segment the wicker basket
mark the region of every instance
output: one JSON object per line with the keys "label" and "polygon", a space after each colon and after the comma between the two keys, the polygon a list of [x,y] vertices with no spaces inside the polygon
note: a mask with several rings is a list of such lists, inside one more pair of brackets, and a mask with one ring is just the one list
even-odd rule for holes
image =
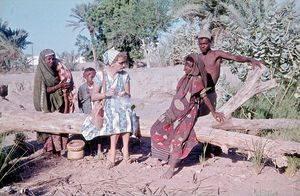
{"label": "wicker basket", "polygon": [[68,152],[67,154],[67,158],[70,160],[75,160],[82,159],[84,156],[84,150],[85,142],[81,140],[74,140],[70,141],[67,145]]}

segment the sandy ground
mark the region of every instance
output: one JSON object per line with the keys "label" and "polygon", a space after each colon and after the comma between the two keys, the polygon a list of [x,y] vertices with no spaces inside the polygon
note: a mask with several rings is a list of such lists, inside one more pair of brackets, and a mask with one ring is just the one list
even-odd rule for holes
{"label": "sandy ground", "polygon": [[[202,153],[202,144],[197,145],[186,159],[182,161],[174,177],[169,180],[159,178],[167,169],[169,165],[162,165],[150,157],[150,138],[131,139],[130,146],[131,157],[135,161],[131,164],[125,164],[119,152],[117,166],[111,169],[107,169],[105,159],[101,160],[96,156],[92,156],[88,154],[81,160],[68,160],[65,153],[61,158],[53,159],[42,153],[41,146],[36,144],[35,133],[26,133],[28,140],[35,148],[35,152],[24,159],[32,161],[22,168],[22,180],[11,185],[18,190],[25,189],[36,195],[295,195],[300,195],[300,176],[299,172],[289,179],[286,174],[282,174],[274,167],[268,164],[259,176],[255,174],[252,163],[243,155],[234,153],[224,154],[206,160],[202,168],[199,162],[199,157]],[[136,106],[137,115],[153,122],[168,108],[179,79],[183,74],[183,66],[162,68],[153,68],[149,69],[143,68],[128,70],[131,78],[131,85],[132,101]],[[34,111],[32,101],[33,79],[34,74],[29,73],[25,74],[0,75],[0,84],[9,84],[9,94],[6,100],[0,100],[0,112],[12,112],[25,110]],[[83,83],[82,72],[73,72],[76,87]],[[7,145],[11,144],[14,136],[10,135],[6,141]],[[104,138],[104,148],[106,152],[109,144],[108,140]],[[232,84],[236,84],[235,79],[230,76]],[[222,70],[229,75],[228,70]]]}

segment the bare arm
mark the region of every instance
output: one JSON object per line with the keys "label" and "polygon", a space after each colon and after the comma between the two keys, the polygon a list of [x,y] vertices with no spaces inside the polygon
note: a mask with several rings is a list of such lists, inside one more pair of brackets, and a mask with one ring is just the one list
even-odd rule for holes
{"label": "bare arm", "polygon": [[91,96],[91,100],[94,101],[99,101],[105,98],[106,98],[106,94],[104,93],[100,93],[101,91],[101,86],[100,86],[96,83],[94,81],[92,94]]}
{"label": "bare arm", "polygon": [[47,87],[47,93],[51,93],[54,92],[62,87],[62,84],[61,86],[62,83],[60,83],[56,85],[51,87]]}
{"label": "bare arm", "polygon": [[223,113],[216,112],[213,107],[210,101],[206,95],[204,98],[203,96],[203,100],[204,102],[205,103],[215,119],[216,119],[216,121],[220,122],[224,122],[225,118]]}
{"label": "bare arm", "polygon": [[93,89],[91,97],[92,102],[93,101],[99,101],[103,99],[104,99],[109,96],[113,96],[115,93],[115,89],[111,88],[110,90],[106,92],[100,93],[101,91],[101,86],[100,86],[96,83],[93,84]]}
{"label": "bare arm", "polygon": [[216,53],[217,57],[218,57],[229,60],[233,60],[239,62],[251,62],[252,64],[253,69],[257,66],[261,68],[261,66],[263,63],[256,60],[255,59],[242,56],[230,54],[231,53],[227,53],[223,51],[216,51]]}
{"label": "bare arm", "polygon": [[125,85],[125,90],[126,94],[130,96],[130,82],[128,81]]}
{"label": "bare arm", "polygon": [[56,85],[51,87],[47,87],[47,93],[51,93],[56,91],[57,90],[61,88],[63,89],[67,89],[71,87],[71,83],[67,82],[63,82],[61,83],[60,83]]}
{"label": "bare arm", "polygon": [[124,86],[125,90],[123,91],[118,93],[118,96],[122,96],[120,97],[127,95],[130,97],[131,96],[130,93],[130,82],[126,82]]}
{"label": "bare arm", "polygon": [[124,82],[124,91],[118,93],[118,96],[122,97],[123,96],[128,95],[130,97],[131,96],[130,93],[130,79],[128,74],[125,79],[126,80],[122,82]]}

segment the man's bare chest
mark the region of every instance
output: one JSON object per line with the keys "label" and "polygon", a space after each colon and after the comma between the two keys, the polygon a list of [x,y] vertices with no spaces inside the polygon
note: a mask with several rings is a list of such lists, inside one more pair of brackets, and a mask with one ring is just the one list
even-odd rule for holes
{"label": "man's bare chest", "polygon": [[203,61],[205,65],[206,70],[209,72],[209,71],[213,71],[219,67],[220,63],[214,55],[210,55],[210,54],[205,55],[201,54],[200,56],[201,56]]}

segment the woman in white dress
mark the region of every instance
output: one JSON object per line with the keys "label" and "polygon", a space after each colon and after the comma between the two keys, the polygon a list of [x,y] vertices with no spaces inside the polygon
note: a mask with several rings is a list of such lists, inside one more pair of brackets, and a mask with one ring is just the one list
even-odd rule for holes
{"label": "woman in white dress", "polygon": [[[109,66],[102,71],[98,72],[94,78],[94,84],[91,98],[93,102],[105,99],[104,113],[103,118],[103,126],[98,130],[91,122],[91,118],[87,118],[81,130],[82,135],[84,136],[86,140],[90,140],[98,136],[110,136],[110,150],[107,157],[108,163],[108,167],[110,168],[115,166],[116,156],[116,147],[119,136],[122,136],[123,146],[122,148],[123,160],[130,164],[129,153],[129,142],[131,131],[132,133],[131,116],[132,112],[130,98],[130,78],[128,73],[124,69],[128,63],[128,58],[126,52],[119,52],[113,48],[104,53],[104,61]],[[102,85],[103,83],[103,75],[105,78],[105,85]],[[104,92],[102,86],[106,87]]]}

